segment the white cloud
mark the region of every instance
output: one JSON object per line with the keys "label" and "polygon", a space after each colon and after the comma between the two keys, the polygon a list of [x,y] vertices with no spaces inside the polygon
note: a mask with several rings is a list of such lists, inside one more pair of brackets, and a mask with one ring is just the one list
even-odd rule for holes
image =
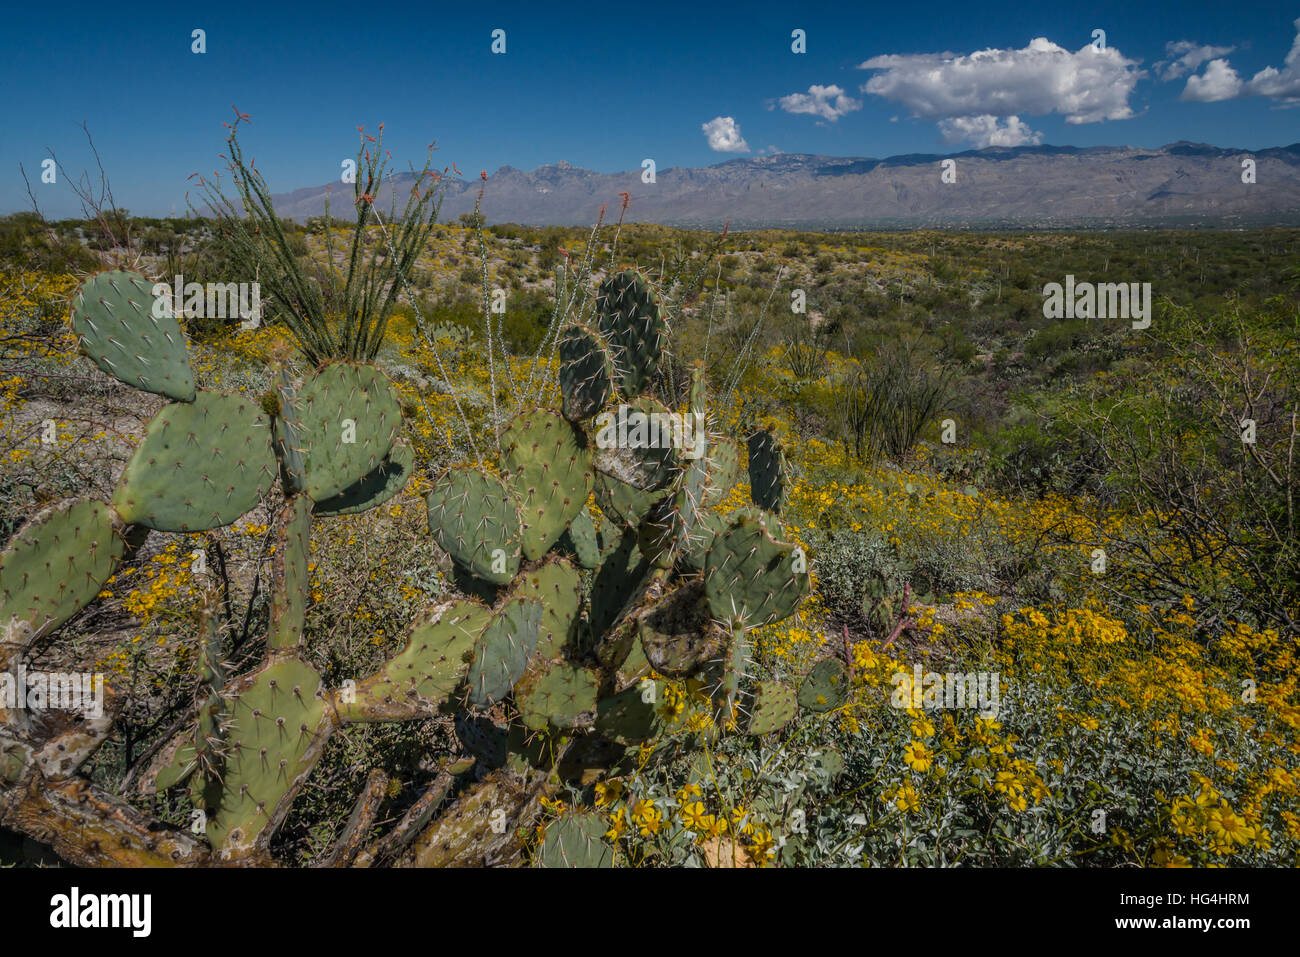
{"label": "white cloud", "polygon": [[985,114],[980,116],[958,117],[941,120],[938,126],[948,144],[967,140],[979,149],[991,146],[1011,147],[1025,145],[1039,145],[1042,141],[1042,134],[1033,130],[1016,116],[1007,117],[1004,124],[1000,124],[999,117]]}
{"label": "white cloud", "polygon": [[1004,117],[1058,113],[1064,115],[1067,123],[1076,124],[1128,118],[1134,115],[1127,100],[1144,72],[1112,46],[1098,51],[1091,44],[1073,53],[1040,36],[1021,49],[986,49],[967,54],[942,53],[876,56],[858,65],[860,69],[879,71],[860,88],[864,92],[906,105],[918,117],[933,120],[990,116]]}
{"label": "white cloud", "polygon": [[1202,75],[1190,75],[1181,97],[1184,101],[1215,102],[1234,98],[1242,94],[1243,84],[1239,76],[1226,59],[1212,59]]}
{"label": "white cloud", "polygon": [[1297,35],[1284,61],[1284,68],[1280,71],[1270,66],[1258,72],[1247,85],[1252,94],[1277,99],[1289,104],[1300,103],[1300,17],[1293,22]]}
{"label": "white cloud", "polygon": [[832,122],[849,112],[862,108],[862,102],[846,95],[845,91],[837,85],[822,86],[814,84],[809,89],[808,93],[795,93],[779,98],[780,106],[787,112],[797,114],[812,114]]}
{"label": "white cloud", "polygon": [[1166,55],[1170,58],[1154,64],[1154,70],[1162,81],[1171,81],[1195,72],[1203,63],[1217,58],[1221,58],[1234,51],[1235,46],[1223,46],[1203,45],[1184,40],[1166,43]]}
{"label": "white cloud", "polygon": [[740,128],[734,119],[729,116],[720,116],[702,125],[702,130],[706,135],[710,148],[719,152],[749,152],[749,147],[741,135]]}
{"label": "white cloud", "polygon": [[1297,33],[1281,69],[1269,66],[1259,71],[1248,81],[1243,81],[1226,59],[1218,58],[1210,60],[1203,74],[1189,76],[1181,99],[1208,102],[1220,101],[1241,97],[1260,96],[1276,100],[1286,105],[1300,105],[1300,17],[1292,23]]}

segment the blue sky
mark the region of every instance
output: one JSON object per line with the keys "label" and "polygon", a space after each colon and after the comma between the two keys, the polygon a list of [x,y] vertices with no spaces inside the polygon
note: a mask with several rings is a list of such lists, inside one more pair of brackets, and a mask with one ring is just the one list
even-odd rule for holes
{"label": "blue sky", "polygon": [[[659,167],[698,166],[774,151],[881,157],[910,152],[948,153],[990,144],[1125,145],[1152,147],[1183,139],[1252,150],[1300,142],[1300,3],[861,3],[506,3],[454,9],[398,1],[372,4],[124,4],[16,5],[7,10],[0,55],[7,119],[0,129],[0,213],[29,207],[18,166],[23,163],[46,214],[71,215],[77,209],[66,183],[40,184],[40,163],[50,147],[74,173],[92,162],[79,123],[90,125],[120,204],[138,213],[184,213],[187,175],[217,167],[232,103],[253,119],[240,138],[276,192],[336,181],[342,159],[356,154],[356,126],[385,124],[385,142],[402,168],[436,139],[440,158],[472,176],[507,164],[524,170],[561,160],[600,171],[635,169],[649,156]],[[191,53],[191,30],[206,30],[207,53]],[[506,54],[491,53],[492,30],[506,30]],[[794,29],[805,30],[807,53],[791,52]],[[1106,50],[1091,49],[1095,29],[1105,30]]]}

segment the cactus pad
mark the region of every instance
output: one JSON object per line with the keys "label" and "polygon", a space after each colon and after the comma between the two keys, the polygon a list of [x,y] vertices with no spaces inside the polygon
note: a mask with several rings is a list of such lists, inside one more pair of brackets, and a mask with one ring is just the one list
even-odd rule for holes
{"label": "cactus pad", "polygon": [[575,666],[563,661],[547,663],[530,671],[515,687],[515,702],[524,725],[535,730],[543,730],[549,725],[559,728],[572,728],[581,714],[594,710],[597,698],[597,677],[591,670]]}
{"label": "cactus pad", "polygon": [[512,598],[504,602],[480,637],[468,672],[469,700],[473,706],[486,707],[505,696],[525,672],[529,658],[536,645],[543,609],[541,602],[530,598]]}
{"label": "cactus pad", "polygon": [[276,476],[269,420],[256,405],[239,396],[200,391],[192,403],[171,403],[158,412],[127,466],[113,498],[113,506],[125,521],[162,531],[200,531],[230,524],[254,507],[269,490]]}
{"label": "cactus pad", "polygon": [[243,682],[232,704],[220,807],[208,823],[207,835],[212,844],[228,856],[238,856],[254,847],[272,821],[287,811],[287,800],[315,764],[327,736],[325,706],[318,673],[296,658],[270,662]]}
{"label": "cactus pad", "polygon": [[502,480],[481,469],[452,468],[440,475],[427,497],[429,529],[440,547],[464,569],[484,580],[498,585],[508,583],[518,571],[521,555],[521,523],[520,508],[514,495]]}
{"label": "cactus pad", "polygon": [[654,682],[654,694],[647,694],[651,681],[646,679],[609,698],[600,700],[597,705],[596,731],[619,744],[630,745],[639,744],[657,736],[662,726],[662,720],[658,714],[657,705],[663,690],[663,682]]}
{"label": "cactus pad", "polygon": [[596,303],[599,332],[609,344],[621,391],[626,396],[638,395],[644,391],[657,371],[664,346],[666,325],[656,296],[643,275],[634,271],[626,270],[607,277],[598,288]]}
{"label": "cactus pad", "polygon": [[395,441],[401,424],[401,411],[396,393],[385,375],[374,367],[335,361],[327,365],[305,383],[296,395],[296,413],[301,432],[305,489],[314,501],[320,502],[342,492],[379,467]]}
{"label": "cactus pad", "polygon": [[811,590],[807,571],[796,571],[796,546],[773,539],[763,521],[751,516],[736,517],[727,529],[715,537],[706,561],[705,581],[709,604],[714,616],[721,620],[737,622],[751,628],[781,620],[793,613],[802,599]]}
{"label": "cactus pad", "polygon": [[801,684],[798,693],[798,702],[800,707],[817,712],[829,711],[838,707],[846,700],[848,689],[848,680],[845,665],[837,658],[824,658],[815,664]]}
{"label": "cactus pad", "polygon": [[407,485],[414,471],[414,454],[408,442],[398,440],[393,446],[378,467],[341,492],[316,504],[312,513],[322,516],[336,516],[360,513],[375,508],[399,494]]}
{"label": "cactus pad", "polygon": [[582,567],[588,569],[598,568],[600,563],[600,550],[596,526],[590,512],[584,508],[573,519],[568,528],[569,537],[575,556]]}
{"label": "cactus pad", "polygon": [[779,442],[772,430],[765,429],[754,432],[748,439],[749,471],[752,501],[761,508],[779,515],[784,503],[786,490],[785,473],[785,458]]}
{"label": "cactus pad", "polygon": [[501,469],[522,505],[521,543],[524,558],[537,560],[558,540],[572,520],[585,505],[594,487],[591,459],[585,436],[560,415],[544,410],[522,412],[512,420],[501,437]]}
{"label": "cactus pad", "polygon": [[72,300],[71,324],[82,349],[103,371],[136,388],[183,402],[193,401],[196,393],[185,341],[177,320],[168,308],[154,308],[167,304],[152,293],[153,284],[134,272],[114,271],[97,274],[83,283]]}
{"label": "cactus pad", "polygon": [[745,727],[747,733],[753,735],[762,735],[781,729],[793,719],[797,710],[796,692],[788,686],[776,681],[758,681],[748,706],[749,715]]}
{"label": "cactus pad", "polygon": [[708,463],[709,478],[704,497],[704,506],[709,507],[717,505],[725,498],[726,494],[739,480],[741,474],[739,446],[731,437],[709,435],[706,455]]}
{"label": "cactus pad", "polygon": [[720,654],[726,634],[712,622],[701,583],[691,582],[674,590],[639,615],[639,631],[641,644],[648,662],[656,672],[671,677],[683,677],[694,673],[705,662],[715,658]]}
{"label": "cactus pad", "polygon": [[534,867],[553,868],[608,868],[613,866],[614,850],[604,839],[606,825],[602,816],[595,813],[577,813],[568,815],[548,825],[540,848],[534,861]]}
{"label": "cactus pad", "polygon": [[4,666],[10,646],[23,646],[32,637],[51,631],[91,602],[114,571],[124,550],[119,521],[106,503],[91,501],[65,501],[48,508],[19,530],[0,557],[0,667]]}
{"label": "cactus pad", "polygon": [[464,679],[477,641],[492,619],[491,612],[483,606],[471,601],[456,601],[436,606],[428,616],[413,627],[406,646],[376,674],[360,682],[355,688],[335,693],[340,717],[343,721],[396,720],[436,709],[451,698]]}
{"label": "cactus pad", "polygon": [[309,587],[310,534],[312,510],[311,500],[300,493],[281,508],[279,517],[280,523],[276,549],[272,557],[272,584],[271,629],[268,639],[270,647],[297,647],[302,641]]}
{"label": "cactus pad", "polygon": [[603,407],[613,391],[614,368],[608,350],[598,334],[581,326],[571,326],[562,335],[558,349],[560,362],[559,381],[562,400],[562,415],[571,422],[579,422],[590,418]]}
{"label": "cactus pad", "polygon": [[582,601],[582,585],[581,576],[571,563],[562,558],[552,557],[545,562],[519,576],[511,588],[511,596],[538,600],[543,608],[535,649],[536,654],[546,659],[558,658],[567,650],[576,651]]}

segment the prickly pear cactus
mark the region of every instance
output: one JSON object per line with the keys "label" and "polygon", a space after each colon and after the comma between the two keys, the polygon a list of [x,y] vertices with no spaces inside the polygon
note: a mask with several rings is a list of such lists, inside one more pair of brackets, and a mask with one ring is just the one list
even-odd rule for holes
{"label": "prickly pear cactus", "polygon": [[[740,475],[739,444],[724,436],[700,434],[689,450],[644,430],[674,400],[652,393],[669,331],[657,295],[640,272],[616,272],[596,292],[596,328],[570,327],[558,343],[559,410],[526,406],[501,422],[498,461],[454,466],[435,477],[426,498],[429,536],[450,558],[466,597],[442,602],[414,622],[404,647],[371,676],[330,688],[302,655],[315,638],[306,626],[313,523],[374,507],[400,493],[415,469],[393,386],[376,366],[333,361],[297,383],[284,370],[262,403],[194,389],[183,339],[173,320],[161,319],[142,276],[112,274],[89,281],[75,302],[73,324],[96,363],[126,383],[169,396],[123,475],[112,502],[63,503],[22,528],[0,558],[0,622],[7,622],[0,666],[20,660],[35,633],[49,635],[90,603],[122,557],[128,526],[186,532],[228,525],[262,502],[277,514],[268,630],[263,658],[233,673],[222,659],[223,637],[207,605],[201,614],[202,652],[192,720],[162,747],[140,783],[145,792],[188,786],[191,802],[207,815],[201,838],[151,820],[121,797],[96,792],[92,804],[105,819],[92,840],[78,841],[85,811],[52,815],[59,848],[75,863],[228,864],[269,862],[273,839],[338,729],[353,723],[427,720],[452,713],[466,752],[395,828],[366,850],[331,858],[408,865],[521,863],[544,797],[567,783],[584,787],[624,764],[628,750],[682,734],[661,712],[668,679],[696,682],[711,691],[720,715],[751,735],[775,733],[791,721],[799,703],[820,710],[835,706],[842,676],[817,668],[800,689],[750,678],[751,630],[793,615],[810,586],[805,557],[784,535],[777,515],[785,482],[781,452],[768,432],[749,440],[749,468],[756,506],[725,515],[715,510]],[[39,807],[64,807],[46,796],[56,786],[33,756],[48,743],[23,725],[0,726],[0,824],[22,828]],[[617,861],[598,817],[580,813],[551,823],[531,859],[539,866],[606,866]],[[695,369],[688,410],[707,422],[708,382]],[[93,749],[70,763],[72,774]]]}

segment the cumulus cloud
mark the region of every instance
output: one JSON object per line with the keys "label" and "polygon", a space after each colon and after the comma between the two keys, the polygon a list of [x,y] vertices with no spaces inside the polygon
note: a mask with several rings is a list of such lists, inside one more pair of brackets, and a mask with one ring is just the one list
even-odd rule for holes
{"label": "cumulus cloud", "polygon": [[1269,66],[1258,72],[1248,81],[1243,80],[1225,58],[1211,59],[1202,74],[1189,76],[1181,98],[1187,100],[1214,102],[1242,97],[1261,96],[1279,101],[1285,105],[1300,105],[1300,17],[1292,23],[1297,33],[1281,69]]}
{"label": "cumulus cloud", "polygon": [[1154,69],[1159,78],[1164,81],[1171,81],[1195,72],[1203,63],[1226,56],[1234,50],[1235,46],[1222,46],[1204,45],[1185,40],[1166,43],[1166,59],[1155,64]]}
{"label": "cumulus cloud", "polygon": [[1288,104],[1300,104],[1300,17],[1293,22],[1297,35],[1284,61],[1284,68],[1280,70],[1270,66],[1256,73],[1247,86],[1252,94],[1280,100]]}
{"label": "cumulus cloud", "polygon": [[1242,94],[1243,83],[1235,70],[1231,67],[1226,59],[1212,59],[1203,74],[1190,76],[1181,96],[1182,100],[1205,102],[1215,102],[1234,98]]}
{"label": "cumulus cloud", "polygon": [[1057,113],[1064,115],[1067,123],[1080,124],[1133,117],[1128,99],[1144,72],[1137,68],[1137,61],[1126,58],[1113,46],[1098,51],[1091,44],[1074,53],[1040,36],[1021,49],[986,49],[967,54],[946,53],[878,56],[862,62],[859,69],[879,71],[860,87],[861,91],[906,105],[918,117],[933,120],[990,116],[1003,117]]}
{"label": "cumulus cloud", "polygon": [[998,116],[986,115],[950,118],[939,121],[938,126],[948,144],[967,141],[979,149],[991,146],[1011,147],[1025,145],[1039,145],[1042,141],[1042,134],[1033,130],[1016,116],[1007,117],[1003,123]]}
{"label": "cumulus cloud", "polygon": [[832,122],[849,112],[862,108],[862,102],[847,95],[843,89],[837,85],[822,86],[814,84],[809,89],[808,93],[794,93],[780,98],[779,103],[783,110],[795,114],[812,114]]}
{"label": "cumulus cloud", "polygon": [[706,135],[709,147],[714,151],[723,152],[749,152],[749,147],[741,135],[740,128],[734,119],[729,116],[719,116],[702,125],[702,130]]}

